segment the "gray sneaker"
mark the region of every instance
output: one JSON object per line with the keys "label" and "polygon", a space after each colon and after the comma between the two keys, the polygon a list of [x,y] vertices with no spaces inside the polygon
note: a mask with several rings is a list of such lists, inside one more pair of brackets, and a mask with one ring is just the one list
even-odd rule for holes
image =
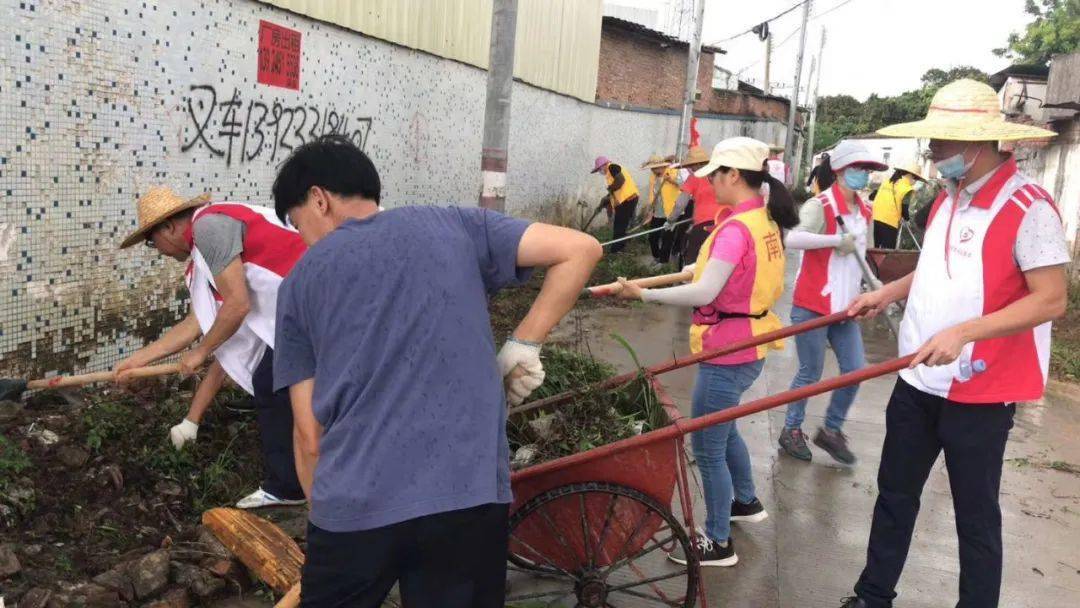
{"label": "gray sneaker", "polygon": [[812,454],[807,445],[806,437],[800,428],[788,428],[784,427],[779,439],[779,445],[785,453],[797,459],[809,462],[812,460]]}
{"label": "gray sneaker", "polygon": [[847,446],[846,436],[841,432],[828,429],[824,427],[820,427],[814,436],[813,443],[824,450],[838,462],[848,465],[854,465],[857,459]]}

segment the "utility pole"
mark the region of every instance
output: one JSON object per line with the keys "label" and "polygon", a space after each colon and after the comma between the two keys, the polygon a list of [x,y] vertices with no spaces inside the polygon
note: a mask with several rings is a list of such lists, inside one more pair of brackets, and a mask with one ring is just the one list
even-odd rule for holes
{"label": "utility pole", "polygon": [[505,211],[506,183],[510,121],[510,112],[516,30],[517,0],[493,0],[489,63],[488,67],[481,165],[482,186],[479,203],[481,207]]}
{"label": "utility pole", "polygon": [[788,126],[785,144],[784,162],[790,167],[793,177],[797,168],[792,164],[796,137],[796,120],[798,109],[798,102],[802,68],[806,42],[807,27],[812,0],[804,0],[803,9],[802,24],[800,30],[800,44],[796,64],[793,87],[790,102]]}
{"label": "utility pole", "polygon": [[771,33],[769,33],[766,38],[765,42],[764,79],[764,84],[763,88],[765,95],[771,95],[771,90],[772,90],[770,77],[771,67],[772,41]]}
{"label": "utility pole", "polygon": [[679,129],[677,141],[676,157],[680,159],[686,156],[689,139],[689,130],[693,114],[693,107],[696,100],[697,80],[701,48],[704,6],[705,0],[691,0],[695,5],[693,29],[693,34],[689,47],[687,66],[687,75],[683,99],[683,106],[679,124]]}
{"label": "utility pole", "polygon": [[[793,161],[791,165],[793,185],[799,183],[799,178],[800,170],[804,153],[804,145],[797,145]],[[810,94],[810,84],[815,80],[815,70],[818,69],[818,57],[811,57],[810,69],[807,81],[807,107],[811,107]]]}
{"label": "utility pole", "polygon": [[820,47],[818,57],[817,75],[815,79],[812,97],[808,139],[807,146],[807,151],[809,158],[808,167],[813,161],[813,154],[816,126],[816,120],[818,108],[818,95],[819,87],[823,65],[823,53],[825,46],[827,31],[824,27],[822,29]]}

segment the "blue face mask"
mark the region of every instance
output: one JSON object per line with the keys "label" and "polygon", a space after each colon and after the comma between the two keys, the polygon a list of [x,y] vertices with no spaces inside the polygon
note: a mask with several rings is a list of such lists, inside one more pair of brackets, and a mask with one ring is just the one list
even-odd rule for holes
{"label": "blue face mask", "polygon": [[852,190],[861,190],[867,187],[869,180],[869,171],[864,169],[847,169],[843,175],[844,182],[847,187]]}
{"label": "blue face mask", "polygon": [[965,163],[964,153],[960,153],[938,162],[934,163],[935,167],[943,178],[958,181],[964,177],[974,163]]}

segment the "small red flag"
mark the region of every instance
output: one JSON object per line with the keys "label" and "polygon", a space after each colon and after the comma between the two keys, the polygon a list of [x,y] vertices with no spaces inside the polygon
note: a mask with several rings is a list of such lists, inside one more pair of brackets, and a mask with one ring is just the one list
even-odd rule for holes
{"label": "small red flag", "polygon": [[700,134],[697,129],[697,118],[692,116],[690,126],[690,145],[691,147],[700,145]]}

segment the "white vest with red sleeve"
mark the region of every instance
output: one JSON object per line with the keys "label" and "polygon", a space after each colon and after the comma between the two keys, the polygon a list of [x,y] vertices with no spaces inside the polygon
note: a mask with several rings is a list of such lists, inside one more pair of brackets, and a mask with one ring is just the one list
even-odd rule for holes
{"label": "white vest with red sleeve", "polygon": [[[221,214],[243,222],[245,229],[241,258],[250,295],[250,309],[238,331],[215,350],[214,355],[228,375],[249,394],[254,394],[252,376],[268,346],[273,349],[277,294],[281,282],[307,249],[296,231],[283,225],[270,209],[261,206],[221,201],[199,208],[192,217],[192,226],[201,217],[211,214]],[[210,330],[221,307],[222,300],[207,262],[194,244],[193,233],[189,227],[187,237],[191,246],[191,260],[186,273],[192,308],[204,335]]]}
{"label": "white vest with red sleeve", "polygon": [[[1020,226],[1030,206],[1039,199],[1054,204],[1046,191],[1018,172],[1015,160],[1010,159],[1000,167],[964,207],[956,208],[953,196],[945,193],[937,198],[932,209],[900,330],[899,349],[901,356],[913,353],[940,331],[999,310],[1029,294],[1023,274],[1015,259],[1014,248]],[[1012,335],[973,342],[965,346],[960,358],[949,366],[923,366],[899,372],[906,382],[919,390],[962,403],[979,404],[1038,400],[1043,395],[1049,363],[1051,322]],[[972,374],[965,380],[959,369],[962,363],[970,364],[982,360],[986,371]]]}
{"label": "white vest with red sleeve", "polygon": [[842,217],[847,231],[855,238],[857,251],[849,255],[843,255],[831,248],[803,250],[793,296],[793,304],[821,315],[826,315],[845,310],[859,294],[863,274],[856,255],[865,256],[868,243],[868,234],[871,224],[872,210],[859,194],[854,193],[858,209],[849,210],[839,186],[835,184],[815,198],[822,203],[825,223],[823,234],[832,235],[839,234],[837,215]]}

